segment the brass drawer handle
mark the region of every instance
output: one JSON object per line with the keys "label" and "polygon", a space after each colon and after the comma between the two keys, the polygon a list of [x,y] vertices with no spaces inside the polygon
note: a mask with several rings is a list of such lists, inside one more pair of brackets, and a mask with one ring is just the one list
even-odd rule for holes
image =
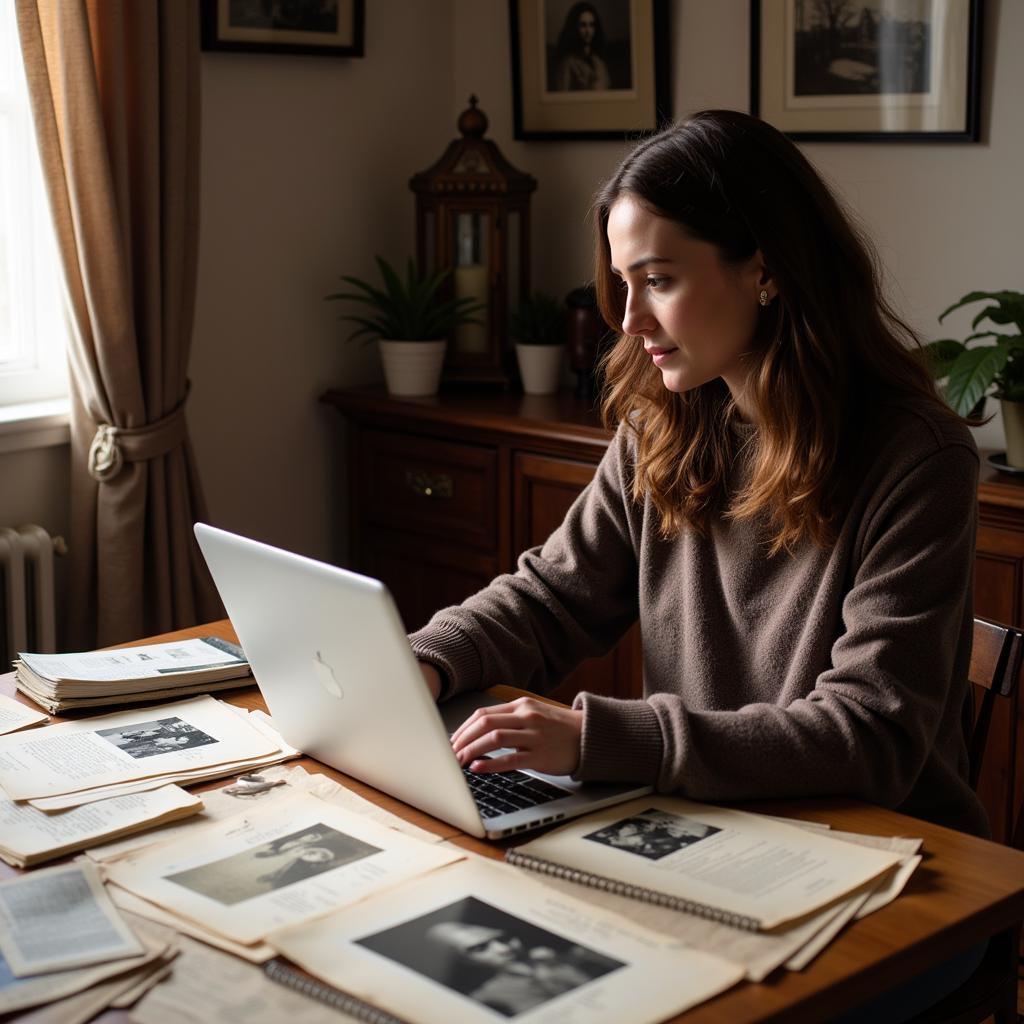
{"label": "brass drawer handle", "polygon": [[432,474],[424,471],[406,470],[405,481],[407,485],[415,494],[429,498],[441,498],[450,499],[453,495],[453,481],[450,475],[442,473]]}

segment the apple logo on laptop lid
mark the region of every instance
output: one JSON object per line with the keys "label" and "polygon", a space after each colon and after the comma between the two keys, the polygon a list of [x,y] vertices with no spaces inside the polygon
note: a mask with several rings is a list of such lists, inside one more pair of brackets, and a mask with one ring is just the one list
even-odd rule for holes
{"label": "apple logo on laptop lid", "polygon": [[321,653],[317,649],[313,661],[314,672],[319,683],[328,694],[338,699],[344,699],[344,691],[336,678],[332,669],[322,658]]}

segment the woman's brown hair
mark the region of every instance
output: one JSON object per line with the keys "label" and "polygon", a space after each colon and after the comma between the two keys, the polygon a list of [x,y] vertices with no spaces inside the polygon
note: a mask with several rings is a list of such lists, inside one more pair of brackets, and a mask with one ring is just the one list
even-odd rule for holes
{"label": "woman's brown hair", "polygon": [[638,144],[595,197],[597,295],[603,317],[621,333],[626,297],[612,271],[607,229],[610,208],[625,194],[681,225],[690,236],[714,244],[726,263],[745,263],[759,250],[777,288],[777,298],[760,312],[747,395],[759,423],[749,483],[725,507],[728,471],[738,443],[728,423],[735,409],[728,387],[720,378],[683,393],[668,392],[638,339],[622,334],[603,361],[606,383],[603,411],[607,422],[621,421],[637,438],[633,498],[649,498],[660,516],[663,535],[674,536],[687,524],[704,533],[717,512],[739,520],[760,518],[768,524],[771,555],[807,539],[822,547],[831,546],[852,485],[863,430],[873,404],[896,398],[926,403],[937,415],[956,417],[939,397],[914,332],[893,310],[881,293],[877,261],[869,244],[852,225],[832,193],[794,144],[764,121],[734,111],[704,111]]}

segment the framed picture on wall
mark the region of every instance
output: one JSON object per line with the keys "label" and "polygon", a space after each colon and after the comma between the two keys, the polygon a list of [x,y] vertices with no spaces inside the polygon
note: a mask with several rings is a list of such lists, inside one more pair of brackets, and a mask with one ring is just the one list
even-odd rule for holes
{"label": "framed picture on wall", "polygon": [[266,53],[363,57],[364,19],[364,0],[201,0],[201,42],[203,50]]}
{"label": "framed picture on wall", "polygon": [[509,0],[515,138],[529,140],[614,139],[656,130],[670,118],[668,74],[668,0]]}
{"label": "framed picture on wall", "polygon": [[841,141],[977,141],[979,137],[979,89],[981,33],[981,0],[751,0],[751,112],[798,140]]}

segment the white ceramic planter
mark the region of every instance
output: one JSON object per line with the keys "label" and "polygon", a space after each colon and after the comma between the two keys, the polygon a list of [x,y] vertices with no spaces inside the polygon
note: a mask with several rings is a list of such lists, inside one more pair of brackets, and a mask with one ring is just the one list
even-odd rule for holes
{"label": "white ceramic planter", "polygon": [[437,394],[447,341],[443,339],[436,341],[401,341],[380,339],[378,343],[388,392],[393,395],[407,397]]}
{"label": "white ceramic planter", "polygon": [[561,344],[555,345],[525,344],[517,343],[515,347],[523,389],[526,394],[542,395],[557,392],[560,382],[565,350]]}
{"label": "white ceramic planter", "polygon": [[1000,400],[1000,404],[1006,441],[1006,461],[1009,466],[1024,469],[1024,403]]}

